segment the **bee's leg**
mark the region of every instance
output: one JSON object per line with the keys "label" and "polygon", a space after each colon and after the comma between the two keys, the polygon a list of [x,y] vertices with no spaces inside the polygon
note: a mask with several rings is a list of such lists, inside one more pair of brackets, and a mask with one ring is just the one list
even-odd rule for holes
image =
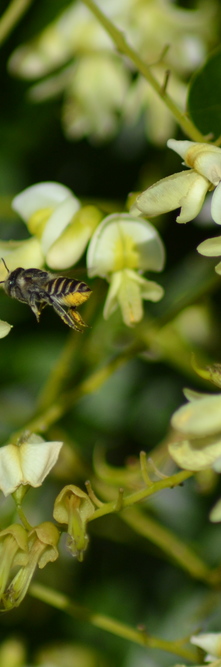
{"label": "bee's leg", "polygon": [[40,302],[36,300],[36,298],[35,294],[30,294],[28,301],[28,304],[32,310],[36,317],[38,323],[40,320],[40,316],[43,309],[43,308],[48,304],[42,301]]}
{"label": "bee's leg", "polygon": [[55,311],[68,326],[74,329],[79,332],[83,332],[84,328],[87,326],[78,312],[73,308],[68,309],[67,311],[58,303],[54,301],[53,302],[53,307]]}
{"label": "bee's leg", "polygon": [[76,330],[80,331],[81,332],[88,326],[84,321],[82,317],[78,311],[74,308],[70,308],[69,310],[68,308],[68,314],[71,318],[73,322],[74,320]]}

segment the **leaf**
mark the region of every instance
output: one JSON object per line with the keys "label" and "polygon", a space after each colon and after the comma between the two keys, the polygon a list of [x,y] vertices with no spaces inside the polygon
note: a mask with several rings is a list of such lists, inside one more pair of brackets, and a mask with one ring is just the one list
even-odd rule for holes
{"label": "leaf", "polygon": [[219,46],[210,56],[202,68],[197,71],[192,78],[190,85],[187,103],[187,108],[190,118],[201,132],[205,135],[213,133],[213,140],[217,139],[221,133],[221,50]]}

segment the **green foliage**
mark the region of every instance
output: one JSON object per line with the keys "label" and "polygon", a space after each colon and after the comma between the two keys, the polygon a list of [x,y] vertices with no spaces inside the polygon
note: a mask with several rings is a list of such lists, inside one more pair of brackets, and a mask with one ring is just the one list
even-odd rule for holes
{"label": "green foliage", "polygon": [[190,83],[187,104],[188,113],[198,129],[205,135],[210,135],[213,142],[220,137],[221,93],[220,81],[221,79],[221,49],[219,48],[210,54],[210,55],[204,64],[193,76]]}

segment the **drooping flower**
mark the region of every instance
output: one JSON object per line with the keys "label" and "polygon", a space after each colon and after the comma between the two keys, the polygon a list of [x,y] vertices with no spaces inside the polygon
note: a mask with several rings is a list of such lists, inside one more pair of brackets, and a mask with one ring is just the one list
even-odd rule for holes
{"label": "drooping flower", "polygon": [[67,547],[71,554],[77,557],[79,561],[83,561],[83,555],[88,545],[88,536],[86,531],[88,519],[93,515],[95,510],[94,506],[88,495],[78,487],[74,485],[67,485],[60,492],[55,501],[53,515],[55,520],[59,523],[67,524],[67,530],[68,534]]}
{"label": "drooping flower", "polygon": [[104,219],[97,229],[92,238],[88,249],[87,258],[88,273],[90,277],[98,275],[107,279],[110,285],[104,309],[104,316],[106,320],[120,305],[124,322],[128,326],[132,326],[141,320],[143,315],[142,299],[157,301],[163,297],[163,290],[161,286],[154,282],[142,277],[141,273],[147,270],[154,271],[159,271],[163,270],[165,256],[163,244],[157,231],[150,223],[140,218],[134,217],[129,214],[113,214]]}
{"label": "drooping flower", "polygon": [[42,257],[46,259],[47,264],[52,268],[58,269],[67,268],[76,263],[83,253],[90,238],[101,218],[101,213],[95,206],[87,206],[81,207],[80,202],[74,195],[70,189],[58,183],[52,182],[44,182],[32,186],[26,189],[14,198],[12,202],[12,207],[23,219],[26,223],[29,231],[35,238],[30,240],[37,242],[41,249]]}
{"label": "drooping flower", "polygon": [[166,144],[181,156],[189,170],[182,171],[160,180],[137,197],[137,207],[142,213],[151,217],[180,208],[182,209],[176,219],[178,223],[185,223],[193,219],[197,216],[203,205],[206,194],[209,190],[215,189],[212,199],[211,210],[211,214],[214,220],[217,224],[221,224],[221,148],[213,145],[188,141],[177,141],[171,138]]}
{"label": "drooping flower", "polygon": [[33,434],[15,444],[9,444],[0,448],[0,489],[6,496],[15,492],[21,486],[29,485],[35,487],[40,486],[58,459],[59,453],[63,443],[61,442],[45,442],[39,435]]}
{"label": "drooping flower", "polygon": [[60,535],[59,531],[53,523],[49,522],[44,522],[30,531],[27,537],[28,556],[27,554],[25,554],[27,560],[18,571],[4,592],[1,599],[2,605],[5,610],[8,610],[18,606],[25,596],[37,566],[41,569],[45,567],[48,562],[54,562],[59,556],[57,545]]}

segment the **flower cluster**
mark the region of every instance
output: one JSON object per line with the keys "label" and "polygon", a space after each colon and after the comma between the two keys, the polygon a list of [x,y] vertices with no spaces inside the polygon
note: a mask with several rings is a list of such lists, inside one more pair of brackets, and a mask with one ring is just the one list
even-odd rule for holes
{"label": "flower cluster", "polygon": [[[34,528],[28,528],[18,524],[12,524],[0,532],[0,594],[1,608],[7,610],[19,605],[26,593],[37,566],[42,569],[47,563],[56,560],[58,556],[57,544],[60,536],[58,529],[50,522],[44,522]],[[8,444],[0,448],[0,488],[6,497],[12,493],[15,500],[20,505],[23,497],[30,486],[39,487],[57,461],[63,442],[46,442],[39,436],[35,434],[28,434],[16,444]],[[12,576],[15,567],[17,572]]]}
{"label": "flower cluster", "polygon": [[[9,59],[9,68],[12,73],[27,79],[37,79],[50,75],[31,89],[30,96],[33,101],[40,101],[64,92],[63,123],[66,134],[72,139],[88,135],[98,139],[106,138],[113,135],[118,129],[120,113],[126,123],[134,124],[143,112],[145,116],[146,133],[151,140],[161,144],[170,135],[174,125],[170,113],[156,95],[150,91],[140,75],[134,81],[132,73],[126,63],[122,64],[110,38],[89,10],[78,1],[72,3],[48,26],[30,42],[17,48]],[[208,46],[215,39],[213,21],[215,5],[215,0],[205,7],[193,10],[178,7],[170,0],[125,0],[118,2],[105,0],[105,11],[112,21],[126,33],[130,42],[147,63],[155,64],[154,71],[156,78],[163,84],[165,67],[173,72],[171,92],[184,109],[185,99],[185,87],[183,78],[186,73],[194,70],[204,57]],[[103,10],[104,6],[103,0],[98,0],[96,4]],[[165,53],[165,47],[168,43],[174,45]]]}
{"label": "flower cluster", "polygon": [[[213,145],[188,141],[177,141],[171,138],[166,144],[184,159],[184,163],[189,169],[174,174],[161,180],[150,187],[137,197],[137,209],[144,215],[151,217],[177,209],[181,209],[176,219],[180,223],[186,223],[196,217],[202,208],[207,191],[214,190],[212,197],[211,208],[211,215],[215,223],[221,225],[221,148]],[[221,256],[221,236],[217,236],[202,242],[197,249],[200,254],[210,257]],[[221,275],[221,261],[216,267],[216,272]]]}
{"label": "flower cluster", "polygon": [[[29,231],[33,235],[31,239],[19,243],[19,247],[9,242],[2,243],[2,257],[6,260],[8,269],[12,270],[18,266],[29,267],[41,267],[45,261],[53,269],[65,269],[75,264],[84,252],[90,240],[87,256],[87,265],[89,278],[98,275],[107,279],[110,285],[104,310],[104,317],[107,318],[120,306],[124,323],[130,327],[142,319],[143,313],[142,300],[158,301],[163,295],[163,288],[156,283],[143,277],[142,273],[148,270],[160,272],[163,268],[165,259],[164,246],[158,233],[151,223],[139,217],[118,213],[108,216],[101,221],[102,213],[94,206],[81,206],[79,201],[69,189],[58,183],[45,182],[31,186],[16,196],[12,203],[12,207],[23,219]],[[4,280],[6,272],[3,262],[0,266],[0,280]]]}
{"label": "flower cluster", "polygon": [[[46,521],[32,528],[25,519],[24,525],[14,523],[0,531],[0,608],[5,611],[19,605],[25,596],[36,568],[42,569],[49,562],[54,562],[59,556],[57,547],[60,537],[60,531],[52,522]],[[22,499],[30,486],[35,488],[40,486],[57,461],[63,442],[46,442],[39,436],[35,434],[29,435],[23,437],[17,444],[9,444],[0,448],[0,488],[6,497],[12,493],[17,505],[21,506]],[[88,544],[87,525],[95,510],[93,503],[87,494],[75,485],[69,485],[62,489],[55,501],[53,517],[60,524],[67,524],[67,546],[70,553],[81,561]]]}

